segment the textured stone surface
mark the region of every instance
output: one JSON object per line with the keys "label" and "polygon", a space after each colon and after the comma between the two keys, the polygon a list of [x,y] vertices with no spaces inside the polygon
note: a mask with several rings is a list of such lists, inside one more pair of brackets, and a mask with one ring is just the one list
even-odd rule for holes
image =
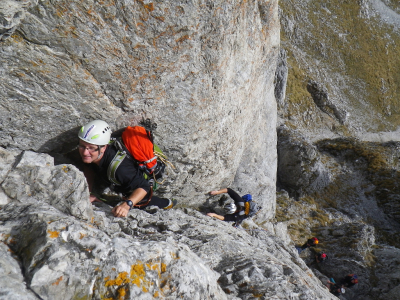
{"label": "textured stone surface", "polygon": [[[77,143],[76,134],[78,127],[89,120],[101,118],[110,123],[113,130],[137,123],[143,118],[149,118],[158,125],[156,140],[177,168],[170,172],[169,183],[164,189],[165,194],[179,198],[181,202],[189,202],[190,196],[203,194],[207,189],[228,185],[235,181],[239,188],[247,187],[246,192],[253,192],[264,204],[263,216],[272,217],[274,210],[274,194],[276,158],[276,104],[274,98],[274,76],[279,48],[278,0],[248,1],[157,1],[63,1],[40,1],[35,5],[23,7],[25,16],[13,35],[0,44],[1,83],[0,87],[1,108],[0,113],[0,146],[43,152],[68,152]],[[196,207],[200,203],[186,203]]]}
{"label": "textured stone surface", "polygon": [[[89,200],[89,194],[85,177],[72,165],[62,165],[54,166],[52,157],[46,154],[38,154],[34,152],[27,151],[22,153],[16,161],[9,161],[10,164],[2,170],[11,169],[1,183],[2,193],[10,199],[24,203],[35,203],[39,201],[45,201],[52,205],[63,212],[84,220],[90,220],[93,216],[92,208]],[[12,156],[12,152],[8,152],[6,159]],[[7,153],[3,148],[3,153]]]}
{"label": "textured stone surface", "polygon": [[20,264],[17,259],[15,255],[11,254],[11,250],[5,244],[1,243],[0,244],[0,299],[12,299],[31,300],[38,299],[34,293],[27,289],[25,281],[22,272]]}
{"label": "textured stone surface", "polygon": [[[80,199],[72,197],[69,188],[71,178],[78,178],[83,175],[75,168],[63,165],[52,166],[52,159],[49,155],[24,152],[17,162],[10,162],[13,166],[1,186],[10,196],[10,203],[0,206],[0,240],[3,244],[0,251],[11,251],[13,258],[0,261],[5,274],[0,280],[16,279],[15,285],[7,288],[4,293],[5,297],[17,295],[26,290],[25,299],[50,299],[166,299],[251,299],[255,297],[261,299],[334,299],[297,254],[283,224],[264,223],[263,227],[257,225],[251,220],[245,221],[239,229],[192,209],[178,209],[164,210],[152,207],[145,211],[133,209],[126,218],[113,218],[109,206],[100,202],[88,208],[87,188],[85,184],[76,184],[73,195],[80,195]],[[67,188],[59,187],[57,196],[60,201],[53,201],[53,179],[57,182],[62,180]],[[22,179],[26,184],[11,188],[12,184]],[[86,214],[75,212],[74,207],[86,208]],[[34,196],[25,195],[23,191],[35,192]],[[68,167],[68,172],[56,170]],[[69,201],[69,197],[74,198],[77,202]],[[5,160],[8,156],[0,164],[6,166]],[[31,173],[26,171],[29,166]]]}
{"label": "textured stone surface", "polygon": [[199,258],[184,245],[170,242],[141,241],[118,232],[110,237],[92,225],[64,215],[48,205],[19,205],[11,203],[1,211],[2,227],[2,235],[11,236],[5,240],[22,261],[25,279],[31,289],[42,299],[96,299],[128,297],[132,299],[173,298],[196,299],[225,299],[225,295],[217,283],[217,273],[205,266]]}
{"label": "textured stone surface", "polygon": [[285,49],[281,48],[278,63],[275,75],[275,96],[277,103],[280,107],[284,107],[285,101],[286,90],[288,73],[287,56]]}
{"label": "textured stone surface", "polygon": [[293,197],[297,198],[303,194],[305,189],[306,190],[318,189],[326,185],[329,181],[329,176],[324,166],[321,162],[317,148],[310,140],[301,135],[301,133],[290,129],[285,126],[280,126],[278,129],[278,181],[279,185],[290,193]]}
{"label": "textured stone surface", "polygon": [[320,242],[315,252],[324,251],[329,257],[327,261],[319,265],[315,263],[314,252],[309,250],[302,252],[301,256],[314,273],[323,281],[332,276],[337,282],[347,274],[356,273],[359,277],[359,284],[345,292],[345,299],[390,299],[397,291],[398,272],[394,270],[399,257],[400,244],[398,234],[400,229],[398,196],[399,192],[399,149],[398,142],[379,143],[363,142],[353,138],[325,139],[314,143],[302,135],[299,130],[294,131],[287,128],[279,128],[278,151],[279,156],[278,179],[290,178],[279,185],[286,190],[278,193],[277,220],[287,224],[289,236],[298,244],[303,244],[308,237],[317,236]]}
{"label": "textured stone surface", "polygon": [[4,40],[10,36],[17,28],[20,23],[25,17],[25,13],[27,9],[31,6],[35,6],[38,2],[38,0],[4,0],[6,1],[1,1],[0,6],[0,41]]}

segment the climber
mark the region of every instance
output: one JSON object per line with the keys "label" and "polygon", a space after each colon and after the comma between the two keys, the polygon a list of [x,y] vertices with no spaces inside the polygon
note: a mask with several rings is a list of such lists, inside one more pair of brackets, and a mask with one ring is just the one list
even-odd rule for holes
{"label": "climber", "polygon": [[213,213],[207,213],[208,216],[216,218],[220,220],[229,222],[230,221],[234,221],[233,226],[238,227],[244,219],[253,216],[262,208],[252,201],[252,197],[249,193],[241,197],[236,193],[236,192],[229,188],[225,188],[223,189],[209,192],[210,195],[216,195],[226,193],[233,199],[235,203],[229,203],[225,204],[224,209],[226,213],[224,216]]}
{"label": "climber", "polygon": [[340,295],[345,293],[345,289],[335,282],[333,278],[330,278],[330,280],[328,280],[326,285],[331,293],[336,296],[339,297]]}
{"label": "climber", "polygon": [[355,274],[348,274],[342,279],[341,279],[340,283],[342,287],[351,287],[358,283],[358,276]]}
{"label": "climber", "polygon": [[299,254],[304,250],[307,248],[316,246],[319,242],[317,238],[315,237],[308,239],[306,243],[301,246],[295,246],[295,247],[297,250]]}
{"label": "climber", "polygon": [[[85,164],[84,173],[88,183],[90,194],[90,202],[101,201],[93,192],[95,181],[103,181],[110,186],[112,185],[108,176],[109,166],[116,155],[117,151],[115,144],[110,142],[111,138],[111,127],[105,122],[100,120],[96,120],[88,123],[83,126],[78,133],[79,141],[78,147],[80,156]],[[114,185],[114,191],[123,195],[122,200],[112,210],[114,217],[126,217],[131,208],[143,208],[154,205],[160,208],[168,209],[173,207],[175,203],[168,199],[159,197],[152,195],[152,190],[150,185],[132,159],[124,159],[115,171],[115,177],[121,185]]]}
{"label": "climber", "polygon": [[316,263],[321,263],[325,261],[327,258],[328,260],[328,257],[326,253],[322,252],[321,252],[317,254],[315,254],[315,259]]}

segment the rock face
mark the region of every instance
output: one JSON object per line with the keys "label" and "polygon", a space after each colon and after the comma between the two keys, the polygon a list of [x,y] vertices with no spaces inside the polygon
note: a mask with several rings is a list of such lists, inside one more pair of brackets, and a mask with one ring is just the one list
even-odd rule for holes
{"label": "rock face", "polygon": [[64,153],[70,151],[77,142],[76,134],[79,126],[93,119],[104,119],[116,130],[148,118],[157,123],[156,140],[177,168],[170,175],[164,193],[194,207],[200,205],[189,200],[195,195],[201,195],[211,187],[215,188],[233,183],[258,197],[265,208],[262,217],[272,217],[274,210],[274,196],[276,157],[276,107],[273,84],[279,47],[278,0],[269,0],[244,2],[235,0],[206,2],[168,1],[157,2],[141,1],[60,1],[20,2],[5,0],[0,8],[4,16],[12,7],[23,12],[8,26],[16,32],[0,44],[1,83],[0,146],[40,152]]}
{"label": "rock face", "polygon": [[[89,205],[87,197],[80,197],[80,201],[71,201],[71,192],[67,189],[60,189],[57,196],[65,200],[64,207],[54,202],[52,193],[33,193],[28,198],[25,193],[28,185],[18,185],[8,204],[2,206],[0,212],[0,250],[1,254],[0,267],[3,271],[0,281],[5,283],[1,288],[0,299],[205,299],[290,299],[334,299],[298,256],[285,231],[285,227],[278,224],[267,223],[262,228],[249,221],[246,228],[236,229],[229,224],[209,217],[195,210],[189,209],[161,210],[153,207],[146,211],[133,209],[127,218],[113,218],[108,205],[99,202],[96,206]],[[81,172],[69,165],[51,166],[51,156],[24,152],[18,165],[10,159],[11,153],[2,148],[2,166],[17,165],[29,166],[45,179],[54,174],[54,179],[64,180],[69,185],[67,178],[81,178]],[[54,180],[40,180],[40,188],[51,192],[54,186]],[[19,172],[22,182],[39,181],[29,173]],[[75,195],[84,195],[87,190],[86,185],[75,185]],[[11,169],[3,177],[6,183],[16,177]],[[78,206],[84,213],[72,215]],[[60,168],[69,171],[64,174],[55,172]]]}
{"label": "rock face", "polygon": [[1,184],[3,201],[6,203],[12,200],[27,203],[35,203],[40,199],[47,199],[51,205],[63,212],[84,220],[91,220],[93,215],[90,203],[81,200],[89,197],[86,180],[82,173],[77,170],[77,168],[71,165],[64,165],[54,166],[53,158],[45,154],[37,154],[33,152],[24,152],[14,157],[12,153],[4,150],[0,149],[4,157],[8,158],[8,163],[10,163],[9,157],[16,159],[12,164],[10,164],[3,169],[5,174]]}
{"label": "rock face", "polygon": [[[399,138],[398,81],[394,81],[399,63],[399,48],[395,46],[400,39],[399,30],[399,2],[391,0],[366,0],[346,3],[336,0],[325,2],[290,0],[280,0],[282,32],[282,51],[286,51],[287,79],[286,97],[278,104],[278,184],[276,220],[286,224],[291,239],[301,245],[311,236],[317,236],[321,242],[312,250],[302,251],[301,256],[307,264],[323,282],[332,276],[338,283],[346,274],[357,273],[360,281],[356,286],[347,289],[341,299],[396,299],[398,291],[398,272],[393,269],[393,263],[399,260],[399,159]],[[330,257],[322,264],[315,263],[315,254],[323,250]],[[278,78],[284,78],[281,71]]]}
{"label": "rock face", "polygon": [[[278,178],[285,174],[294,174],[298,180],[292,185],[288,182],[283,182],[279,185],[288,192],[281,192],[278,197],[277,220],[286,223],[291,238],[299,244],[303,244],[308,236],[317,236],[321,243],[312,251],[306,251],[300,255],[305,261],[322,280],[333,277],[337,282],[347,274],[356,273],[360,278],[357,286],[346,291],[345,299],[389,299],[396,291],[398,276],[394,270],[382,285],[380,280],[391,268],[393,261],[397,261],[400,245],[398,235],[400,228],[399,221],[398,188],[399,152],[398,143],[381,143],[363,142],[353,139],[327,139],[313,144],[297,133],[287,130],[286,135],[292,138],[283,140],[283,149],[302,149],[294,160],[285,160],[282,168],[278,168]],[[321,165],[313,180],[305,180],[310,177],[297,175],[301,169],[311,168],[315,165]],[[329,258],[326,262],[316,265],[314,255],[321,251],[327,253]],[[301,195],[292,195],[293,191],[301,191]],[[304,149],[313,149],[308,152]],[[313,153],[305,156],[304,153]],[[285,159],[285,155],[279,158]]]}

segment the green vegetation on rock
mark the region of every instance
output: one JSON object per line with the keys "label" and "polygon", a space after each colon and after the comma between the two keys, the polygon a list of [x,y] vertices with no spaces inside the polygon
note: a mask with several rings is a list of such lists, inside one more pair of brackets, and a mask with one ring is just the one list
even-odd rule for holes
{"label": "green vegetation on rock", "polygon": [[[362,14],[365,9],[359,1],[346,1],[332,0],[323,2],[314,0],[303,3],[291,0],[284,0],[279,2],[282,10],[283,20],[281,35],[283,47],[288,51],[289,72],[287,90],[288,99],[287,108],[287,116],[296,115],[301,116],[314,105],[310,96],[306,89],[306,85],[309,79],[321,82],[330,90],[336,90],[336,97],[345,99],[348,105],[361,116],[367,113],[373,115],[374,119],[363,124],[368,131],[395,130],[400,124],[400,75],[398,71],[400,67],[400,34],[391,26],[385,24],[378,19]],[[395,1],[388,1],[388,5],[398,6]],[[319,121],[314,116],[313,121]],[[305,10],[309,13],[304,15]]]}

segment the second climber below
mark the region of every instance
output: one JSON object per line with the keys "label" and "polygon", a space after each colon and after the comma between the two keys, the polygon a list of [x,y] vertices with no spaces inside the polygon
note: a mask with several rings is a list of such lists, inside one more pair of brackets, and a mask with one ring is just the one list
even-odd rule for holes
{"label": "second climber below", "polygon": [[215,190],[208,193],[211,195],[216,195],[226,193],[234,200],[234,203],[225,204],[224,209],[226,213],[224,216],[214,213],[207,213],[208,216],[216,218],[220,220],[229,222],[230,221],[234,221],[233,226],[238,227],[243,220],[256,214],[256,213],[262,208],[252,201],[252,197],[249,193],[241,197],[233,190],[229,188],[224,188],[220,190]]}

